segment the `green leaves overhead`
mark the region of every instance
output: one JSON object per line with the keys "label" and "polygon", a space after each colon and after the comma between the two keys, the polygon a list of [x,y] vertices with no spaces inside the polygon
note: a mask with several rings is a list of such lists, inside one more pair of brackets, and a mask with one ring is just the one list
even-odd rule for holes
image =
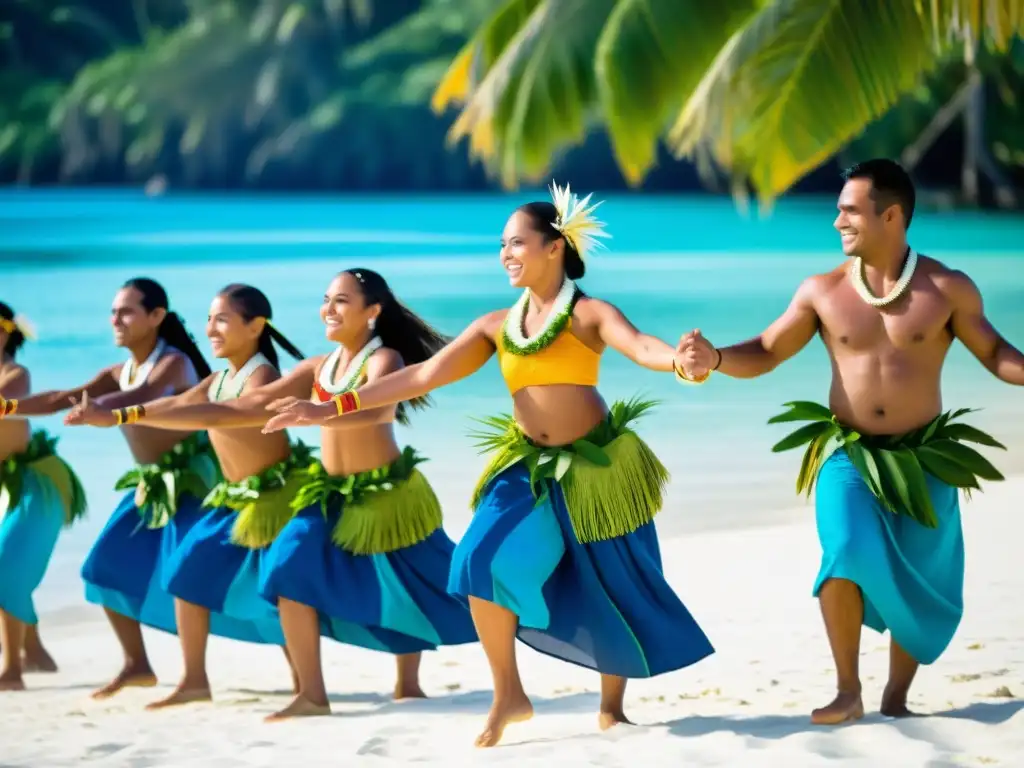
{"label": "green leaves overhead", "polygon": [[546,174],[552,159],[569,146],[582,142],[595,119],[601,117],[608,124],[616,157],[630,183],[638,183],[654,163],[658,140],[671,109],[678,104],[679,93],[693,87],[722,44],[757,5],[757,0],[723,0],[714,4],[693,0],[510,0],[486,23],[456,59],[435,93],[433,104],[438,112],[455,101],[465,104],[450,133],[452,142],[468,136],[471,155],[479,157],[507,188],[524,179],[536,182]]}
{"label": "green leaves overhead", "polygon": [[926,527],[936,527],[938,523],[928,490],[926,472],[940,481],[969,493],[979,488],[978,478],[995,481],[1005,478],[985,457],[965,443],[969,442],[994,448],[1006,449],[1001,443],[982,431],[954,420],[971,412],[968,408],[944,413],[923,427],[898,437],[881,437],[865,436],[840,424],[824,406],[804,401],[786,403],[788,410],[770,419],[769,423],[811,421],[776,443],[772,451],[781,452],[806,445],[796,483],[796,493],[811,494],[821,468],[836,449],[844,448],[851,462],[871,491],[888,511],[909,516]]}
{"label": "green leaves overhead", "polygon": [[776,0],[755,14],[720,54],[686,102],[668,134],[668,143],[678,156],[688,155],[703,143],[719,163],[754,186],[763,202],[768,202],[838,150],[867,125],[884,113],[940,61],[927,19],[915,3],[886,0],[833,0]]}
{"label": "green leaves overhead", "polygon": [[679,0],[619,0],[610,12],[596,48],[594,65],[601,106],[615,155],[626,180],[633,185],[639,184],[655,163],[658,142],[673,108],[678,108],[680,95],[692,92],[720,49],[760,5],[759,0],[717,0],[710,2]]}
{"label": "green leaves overhead", "polygon": [[654,164],[658,140],[664,138],[677,156],[709,156],[733,177],[736,190],[751,184],[765,205],[881,117],[949,55],[970,56],[978,43],[1004,52],[1024,30],[1024,5],[1018,0],[781,0],[589,0],[584,10],[579,0],[511,0],[503,4],[456,59],[434,96],[437,110],[454,101],[466,104],[451,130],[453,140],[468,135],[471,155],[480,156],[506,187],[544,175],[559,151],[581,140],[585,126],[599,119],[608,131],[620,169],[629,183],[638,184]]}

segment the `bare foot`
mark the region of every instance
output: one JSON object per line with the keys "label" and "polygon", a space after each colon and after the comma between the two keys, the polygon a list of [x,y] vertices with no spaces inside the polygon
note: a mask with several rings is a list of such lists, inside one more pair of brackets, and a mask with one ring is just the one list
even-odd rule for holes
{"label": "bare foot", "polygon": [[509,724],[529,720],[534,714],[532,703],[524,694],[508,703],[493,703],[484,729],[474,742],[477,747],[493,747],[501,740],[505,727]]}
{"label": "bare foot", "polygon": [[393,695],[394,701],[399,701],[407,699],[425,699],[427,696],[418,683],[396,685]]}
{"label": "bare foot", "polygon": [[140,687],[145,688],[157,686],[157,678],[147,663],[143,665],[128,665],[108,684],[92,692],[92,699],[104,699],[112,696],[125,687]]}
{"label": "bare foot", "polygon": [[899,718],[918,717],[919,715],[909,710],[906,704],[906,693],[898,694],[890,693],[887,689],[883,694],[880,710],[881,714],[888,717]]}
{"label": "bare foot", "polygon": [[186,688],[179,685],[169,696],[146,705],[145,709],[151,711],[185,704],[212,701],[212,695],[209,687]]}
{"label": "bare foot", "polygon": [[599,713],[599,718],[598,722],[600,731],[605,731],[618,724],[634,725],[621,710],[619,711],[603,711]]}
{"label": "bare foot", "polygon": [[861,719],[864,715],[864,709],[860,693],[840,692],[832,702],[825,707],[814,710],[811,715],[812,724],[823,725],[834,725]]}
{"label": "bare foot", "polygon": [[58,671],[57,664],[44,648],[40,647],[38,649],[34,649],[30,652],[26,650],[23,656],[23,670],[27,672],[44,673],[54,673]]}
{"label": "bare foot", "polygon": [[26,690],[25,685],[20,673],[7,672],[6,670],[0,674],[0,691],[22,691]]}
{"label": "bare foot", "polygon": [[299,693],[288,706],[278,712],[269,715],[265,718],[265,722],[276,722],[297,717],[328,716],[331,712],[329,704],[320,705],[311,701]]}

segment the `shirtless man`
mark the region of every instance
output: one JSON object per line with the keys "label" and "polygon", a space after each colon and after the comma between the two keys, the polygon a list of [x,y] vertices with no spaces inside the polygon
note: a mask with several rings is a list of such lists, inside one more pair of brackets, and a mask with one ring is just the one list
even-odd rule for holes
{"label": "shirtless man", "polygon": [[[71,407],[86,394],[106,408],[123,408],[187,390],[211,371],[178,316],[168,310],[167,294],[159,284],[146,278],[136,278],[125,283],[114,298],[111,314],[115,345],[129,349],[130,361],[104,367],[91,381],[74,389],[42,392],[20,400],[14,418],[50,415]],[[159,566],[161,536],[183,536],[173,528],[198,518],[200,499],[194,501],[194,510],[164,527],[139,526],[139,509],[125,499],[101,533],[83,568],[89,601],[101,603],[124,651],[124,667],[112,682],[96,691],[94,697],[109,696],[126,686],[153,686],[157,682],[147,656],[140,625],[141,606],[146,600],[137,593],[140,585],[150,584],[153,571]],[[194,434],[192,430],[168,431],[125,423],[121,429],[137,465],[156,463],[167,452]],[[166,595],[167,612],[172,624],[161,627],[173,632],[173,599]]]}
{"label": "shirtless man", "polygon": [[[940,372],[953,339],[959,339],[994,376],[1010,384],[1024,385],[1024,356],[994,329],[985,316],[980,292],[967,275],[909,249],[906,233],[914,213],[915,190],[906,172],[892,161],[876,158],[846,170],[835,222],[848,260],[831,271],[808,278],[799,286],[786,312],[756,338],[718,350],[696,330],[682,337],[683,378],[702,382],[713,370],[738,379],[764,375],[803,349],[819,333],[833,364],[829,408],[801,403],[772,421],[811,421],[778,450],[809,443],[800,482],[809,491],[817,479],[816,518],[824,557],[815,587],[837,670],[837,696],[830,704],[811,713],[814,724],[837,724],[864,715],[858,666],[861,624],[891,633],[889,678],[880,704],[883,715],[908,716],[907,693],[920,663],[933,663],[949,644],[962,616],[963,550],[957,488],[977,488],[977,479],[1001,479],[1001,474],[960,439],[1001,448],[994,440],[967,425],[947,423],[961,414],[941,417]],[[902,436],[902,451],[895,446],[893,436]]]}

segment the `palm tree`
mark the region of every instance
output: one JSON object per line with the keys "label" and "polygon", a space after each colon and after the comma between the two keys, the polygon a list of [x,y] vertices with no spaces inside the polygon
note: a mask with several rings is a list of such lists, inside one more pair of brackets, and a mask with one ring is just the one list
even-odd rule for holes
{"label": "palm tree", "polygon": [[[462,108],[448,135],[453,143],[468,137],[469,149],[506,188],[543,179],[557,154],[582,140],[593,123],[603,123],[625,179],[638,185],[654,164],[659,141],[664,141],[677,157],[692,157],[707,169],[713,163],[729,174],[738,195],[751,186],[764,206],[853,139],[952,56],[967,62],[975,94],[978,86],[973,64],[978,47],[1005,53],[1024,32],[1024,2],[1016,0],[505,0],[456,57],[434,94],[433,107],[439,112],[456,103]],[[967,118],[968,131],[977,134],[981,126]],[[979,142],[968,141],[975,156]]]}

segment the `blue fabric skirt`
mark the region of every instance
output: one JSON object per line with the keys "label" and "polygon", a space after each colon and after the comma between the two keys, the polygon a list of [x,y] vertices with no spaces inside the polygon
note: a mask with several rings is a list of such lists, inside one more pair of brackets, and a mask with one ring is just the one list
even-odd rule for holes
{"label": "blue fabric skirt", "polygon": [[454,552],[448,591],[468,602],[470,596],[499,604],[519,616],[518,638],[539,652],[604,673],[633,678],[650,677],[691,665],[715,652],[709,640],[664,578],[655,526],[651,522],[625,536],[581,545],[575,537],[560,485],[549,480],[549,494],[539,505],[531,492],[528,469],[518,463],[494,478],[488,485],[465,534]]}
{"label": "blue fabric skirt", "polygon": [[816,504],[817,531],[823,552],[821,566],[812,592],[817,597],[823,583],[830,578],[846,579],[860,586],[864,603],[864,625],[883,633],[888,628],[893,639],[921,664],[933,663],[949,644],[961,620],[963,609],[964,551],[957,489],[926,474],[927,487],[940,525],[928,529],[907,516],[886,511],[872,493],[842,449],[828,458],[817,479]]}
{"label": "blue fabric skirt", "polygon": [[159,529],[148,529],[134,502],[134,491],[127,491],[94,544],[83,566],[81,574],[86,586],[86,599],[119,614],[132,618],[144,625],[171,633],[177,633],[173,598],[161,585],[164,568],[181,542],[204,513],[200,499],[184,493],[177,501],[178,510],[167,525]]}
{"label": "blue fabric skirt", "polygon": [[285,645],[277,609],[261,598],[258,592],[260,562],[266,550],[252,550],[232,543],[231,534],[237,513],[229,508],[218,508],[209,511],[194,525],[167,560],[163,572],[162,588],[173,596],[208,609],[210,613],[210,632],[215,635],[248,642]]}
{"label": "blue fabric skirt", "polygon": [[39,620],[31,597],[43,579],[65,520],[65,509],[58,491],[49,480],[30,468],[23,470],[21,493],[18,505],[6,512],[0,520],[0,609],[26,624],[36,624]]}
{"label": "blue fabric skirt", "polygon": [[319,612],[322,635],[343,643],[400,655],[478,640],[468,610],[445,591],[454,545],[441,528],[416,545],[383,554],[355,555],[332,544],[331,533],[343,511],[340,502],[330,506],[326,517],[318,504],[306,508],[291,520],[268,548],[262,560],[260,591],[265,599],[275,605],[280,597],[313,607]]}

